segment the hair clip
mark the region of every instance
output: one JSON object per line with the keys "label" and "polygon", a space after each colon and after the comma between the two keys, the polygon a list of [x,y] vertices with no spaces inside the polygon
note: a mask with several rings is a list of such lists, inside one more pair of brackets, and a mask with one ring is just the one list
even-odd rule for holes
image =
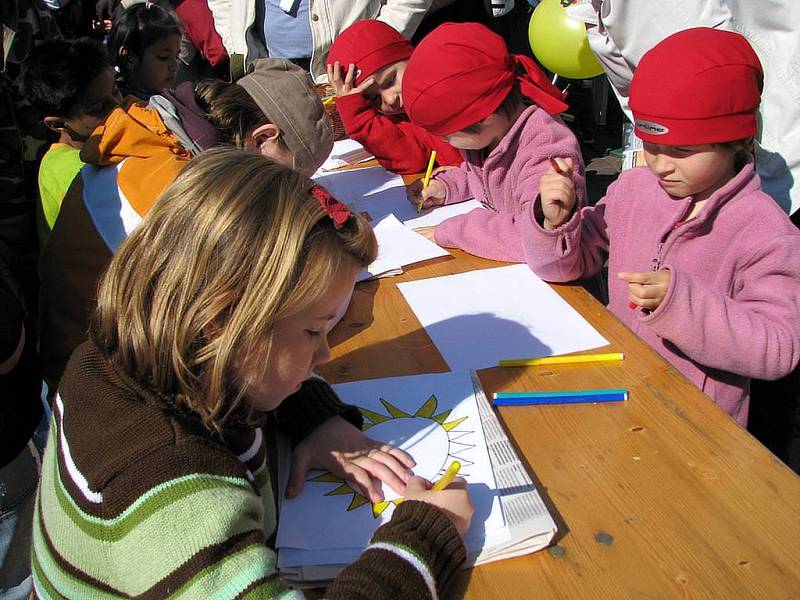
{"label": "hair clip", "polygon": [[352,213],[347,206],[335,198],[324,188],[316,184],[310,188],[309,192],[319,203],[326,211],[333,222],[336,230],[340,229],[350,217]]}

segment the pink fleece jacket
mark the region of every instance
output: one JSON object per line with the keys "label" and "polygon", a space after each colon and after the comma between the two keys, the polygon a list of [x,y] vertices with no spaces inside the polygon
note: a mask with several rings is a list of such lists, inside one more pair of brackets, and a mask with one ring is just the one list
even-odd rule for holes
{"label": "pink fleece jacket", "polygon": [[520,230],[517,223],[520,216],[528,213],[538,194],[539,178],[550,169],[549,158],[553,156],[572,158],[574,165],[574,180],[580,202],[585,196],[584,166],[578,142],[574,135],[558,117],[553,117],[537,106],[530,106],[524,110],[498,145],[483,160],[482,151],[465,151],[465,161],[460,167],[441,172],[435,178],[444,183],[447,189],[446,204],[453,204],[473,198],[481,202],[489,210],[479,209],[444,221],[435,228],[435,241],[443,247],[456,247],[485,258],[513,262],[525,262]]}
{"label": "pink fleece jacket", "polygon": [[[647,166],[625,171],[596,206],[581,209],[565,224],[553,231],[543,230],[530,210],[523,224],[526,259],[532,270],[547,281],[569,281],[598,272],[608,255],[610,310],[743,426],[747,424],[750,378],[777,379],[789,373],[800,360],[800,234],[774,201],[760,190],[760,180],[750,163],[709,198],[696,218],[681,223],[692,198],[675,199],[665,193]],[[650,313],[629,308],[627,283],[616,276],[620,272],[639,272],[669,268],[671,273],[670,286],[660,306]]]}

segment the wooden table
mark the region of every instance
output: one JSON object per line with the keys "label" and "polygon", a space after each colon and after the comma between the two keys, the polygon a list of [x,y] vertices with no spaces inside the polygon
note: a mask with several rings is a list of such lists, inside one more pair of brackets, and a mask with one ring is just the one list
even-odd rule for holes
{"label": "wooden table", "polygon": [[[626,386],[630,391],[629,401],[611,404],[501,408],[499,414],[560,528],[553,547],[538,553],[465,570],[453,595],[473,599],[587,598],[616,599],[784,598],[800,597],[800,479],[612,315],[579,285],[554,285],[555,290],[612,343],[602,351],[624,351],[624,362],[479,371],[486,390],[554,390]],[[454,250],[454,258],[444,258],[408,268],[403,276],[358,284],[349,311],[331,335],[334,359],[320,371],[333,383],[372,378],[447,371],[447,366],[396,287],[401,282],[499,265]]]}

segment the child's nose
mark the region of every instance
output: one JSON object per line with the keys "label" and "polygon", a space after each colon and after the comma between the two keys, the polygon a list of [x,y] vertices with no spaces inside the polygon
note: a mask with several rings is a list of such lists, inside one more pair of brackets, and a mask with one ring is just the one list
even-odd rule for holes
{"label": "child's nose", "polygon": [[383,105],[382,110],[385,112],[391,112],[396,111],[402,109],[402,101],[400,93],[397,91],[390,91],[383,95]]}
{"label": "child's nose", "polygon": [[664,174],[669,173],[673,170],[672,163],[671,159],[667,156],[663,154],[658,154],[653,157],[650,165],[654,172],[658,174]]}
{"label": "child's nose", "polygon": [[331,357],[331,353],[328,341],[327,335],[320,335],[321,340],[320,344],[315,353],[313,359],[314,363],[314,367],[324,364],[330,361]]}

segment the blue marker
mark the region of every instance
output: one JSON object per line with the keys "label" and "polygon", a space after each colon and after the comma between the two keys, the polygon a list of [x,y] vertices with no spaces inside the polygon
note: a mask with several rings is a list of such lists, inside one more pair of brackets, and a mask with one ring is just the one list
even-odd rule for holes
{"label": "blue marker", "polygon": [[493,406],[517,406],[534,405],[614,402],[627,400],[628,394],[626,389],[613,389],[606,389],[566,391],[544,392],[500,392],[493,394]]}

